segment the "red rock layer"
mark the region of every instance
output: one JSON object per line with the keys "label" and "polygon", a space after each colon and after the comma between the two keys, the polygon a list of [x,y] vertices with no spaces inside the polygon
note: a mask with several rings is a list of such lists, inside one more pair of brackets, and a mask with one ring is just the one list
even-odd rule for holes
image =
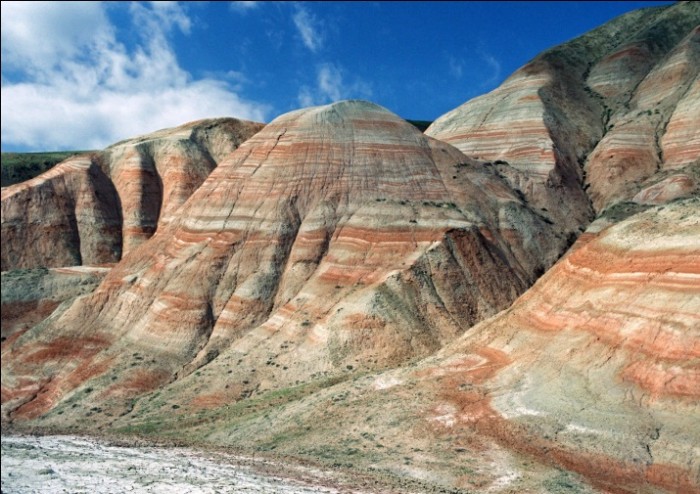
{"label": "red rock layer", "polygon": [[[607,133],[589,156],[586,165],[589,194],[596,209],[600,211],[617,202],[630,199],[640,191],[641,184],[660,169],[675,169],[698,162],[700,154],[700,125],[699,116],[700,86],[697,79],[700,68],[700,31],[696,27],[666,55],[652,65],[660,57],[649,54],[648,59],[650,69],[636,87],[631,87],[621,94],[622,99],[607,101],[611,106],[606,109]],[[594,89],[593,70],[588,82]],[[594,71],[601,64],[606,65],[604,60],[594,67]]]}
{"label": "red rock layer", "polygon": [[101,167],[97,156],[85,155],[71,158],[34,179],[2,189],[1,207],[2,211],[2,244],[0,257],[3,272],[12,269],[45,266],[71,266],[83,264],[113,263],[119,260],[121,253],[121,220],[118,196],[111,181]]}
{"label": "red rock layer", "polygon": [[441,117],[427,130],[426,134],[454,145],[467,155],[493,160],[500,159],[534,174],[545,176],[551,171],[555,160],[554,147],[550,134],[543,120],[545,113],[545,105],[537,92],[543,87],[552,83],[552,75],[546,71],[529,70],[525,68],[512,76],[494,92],[474,99],[467,104]]}
{"label": "red rock layer", "polygon": [[519,189],[534,206],[544,210],[566,233],[575,231],[589,220],[588,201],[578,184],[581,179],[577,163],[582,147],[583,152],[590,144],[580,141],[581,132],[588,139],[599,139],[599,131],[588,122],[595,120],[585,102],[590,97],[584,93],[579,96],[585,103],[578,109],[576,123],[582,128],[578,132],[572,128],[572,122],[561,119],[562,111],[554,103],[561,100],[560,75],[548,61],[535,60],[518,71],[493,92],[474,99],[439,118],[426,130],[426,134],[454,145],[466,154],[495,161],[514,188]]}
{"label": "red rock layer", "polygon": [[[666,128],[666,132],[661,140],[661,144],[665,159],[664,168],[669,169],[675,169],[690,164],[700,165],[700,116],[700,76],[696,75],[695,79],[677,106]],[[697,44],[700,45],[700,30],[696,31]],[[698,58],[700,58],[700,48],[698,48]]]}
{"label": "red rock layer", "polygon": [[[693,2],[682,2],[667,8],[641,10],[624,15],[593,31],[542,54],[516,72],[494,91],[474,99],[440,117],[426,130],[426,134],[454,145],[468,155],[506,162],[499,167],[513,187],[519,189],[534,206],[545,210],[546,215],[567,233],[576,234],[592,217],[590,205],[598,212],[617,202],[631,199],[639,190],[642,183],[662,168],[679,168],[697,161],[700,141],[697,84],[691,86],[698,73],[698,25],[700,12]],[[582,192],[585,185],[591,200]]]}
{"label": "red rock layer", "polygon": [[[698,36],[700,32],[697,26],[691,28],[686,36],[662,58],[656,63],[640,83],[631,98],[631,104],[641,108],[648,108],[663,107],[664,101],[675,99],[679,83],[685,86],[686,91],[698,69]],[[692,21],[697,14],[689,9],[687,13]]]}
{"label": "red rock layer", "polygon": [[641,110],[635,117],[623,120],[614,120],[614,127],[601,140],[588,158],[587,168],[587,180],[590,186],[589,195],[595,208],[601,210],[610,205],[630,197],[638,190],[638,184],[650,177],[658,170],[661,164],[655,138],[658,121]]}
{"label": "red rock layer", "polygon": [[[187,412],[223,407],[270,390],[322,382],[351,371],[396,365],[448,346],[430,360],[377,379],[384,400],[394,378],[408,382],[395,395],[401,417],[424,418],[411,434],[415,437],[431,432],[473,440],[464,455],[471,460],[529,455],[544,463],[580,473],[599,489],[610,492],[699,492],[700,300],[698,200],[673,201],[600,231],[602,220],[581,237],[570,253],[509,309],[476,326],[455,343],[448,344],[475,323],[509,305],[557,256],[593,214],[630,197],[644,204],[677,199],[696,190],[697,26],[700,14],[697,2],[635,12],[532,60],[496,90],[443,116],[427,131],[473,154],[504,162],[485,165],[440,142],[424,136],[397,117],[370,103],[348,102],[293,112],[277,119],[226,157],[194,193],[184,185],[191,174],[200,181],[202,157],[190,163],[187,148],[160,137],[162,157],[149,139],[113,146],[115,184],[131,212],[124,220],[124,246],[130,251],[94,293],[54,312],[44,326],[12,335],[3,345],[2,399],[4,420],[36,419],[49,426],[66,426],[91,415],[94,424],[130,425],[135,400],[156,389],[133,413],[160,421],[171,415],[173,402]],[[317,412],[331,400],[297,401],[289,413],[331,419],[344,416]],[[505,477],[482,471],[489,490],[506,492],[511,481],[531,471],[510,472]],[[245,427],[288,432],[288,423],[266,419],[247,417]],[[230,441],[236,432],[227,417],[217,437]],[[454,455],[450,440],[430,446],[430,451]]]}
{"label": "red rock layer", "polygon": [[[455,433],[461,427],[474,428],[497,439],[502,446],[520,451],[585,475],[595,486],[614,492],[653,492],[655,487],[674,492],[698,492],[700,488],[700,462],[697,454],[700,432],[694,425],[700,421],[700,246],[696,198],[641,213],[579,244],[506,312],[478,326],[442,353],[442,362],[423,371],[429,376],[441,376],[442,398],[456,406],[450,420],[443,419]],[[437,405],[434,412],[442,417],[446,406]]]}
{"label": "red rock layer", "polygon": [[24,331],[37,324],[47,317],[62,303],[72,298],[85,294],[94,289],[109,271],[108,267],[75,267],[71,268],[37,269],[6,272],[2,272],[2,306],[1,313],[2,335],[3,342],[17,332]]}
{"label": "red rock layer", "polygon": [[116,144],[97,154],[72,158],[30,181],[5,188],[2,192],[2,271],[43,266],[52,267],[112,263],[154,233],[160,222],[164,222],[201,184],[220,159],[238,147],[240,143],[262,128],[262,124],[230,119],[219,119],[193,122],[174,129],[168,129]]}
{"label": "red rock layer", "polygon": [[[260,389],[283,386],[319,373],[396,364],[417,355],[427,355],[479,320],[509,305],[559,254],[567,242],[538,214],[527,208],[492,168],[471,160],[451,146],[426,137],[405,121],[372,103],[351,101],[293,112],[278,118],[225,159],[168,223],[117,265],[92,295],[80,299],[50,324],[58,332],[26,333],[8,349],[9,355],[32,355],[34,347],[51,348],[53,338],[99,337],[94,351],[80,358],[96,369],[110,359],[116,382],[102,376],[93,387],[109,384],[113,401],[122,380],[119,370],[128,368],[133,352],[149,357],[139,364],[143,370],[171,377],[187,397],[202,386],[212,393],[224,392],[228,369],[237,380],[254,381]],[[31,412],[48,409],[74,393],[71,366],[58,354],[55,359],[7,364],[3,371],[7,415],[21,418],[24,409],[14,408],[24,394],[15,387],[36,375],[53,375],[49,398]],[[258,369],[274,348],[274,366]],[[203,365],[209,378],[189,373]],[[22,386],[36,394],[36,384]],[[201,379],[194,389],[189,383]]]}
{"label": "red rock layer", "polygon": [[110,165],[110,173],[120,197],[124,214],[123,234],[125,254],[152,236],[160,223],[169,221],[172,215],[204,181],[220,160],[227,156],[243,142],[262,128],[262,124],[232,119],[219,119],[192,122],[173,129],[167,129],[118,143],[104,150]]}
{"label": "red rock layer", "polygon": [[644,42],[633,42],[606,56],[591,68],[587,81],[589,87],[607,99],[622,98],[632,93],[636,87],[649,71],[653,65],[655,57]]}
{"label": "red rock layer", "polygon": [[659,205],[680,198],[689,196],[698,193],[698,184],[694,177],[689,174],[681,173],[676,173],[658,182],[643,188],[632,198],[633,201],[642,204],[648,204]]}

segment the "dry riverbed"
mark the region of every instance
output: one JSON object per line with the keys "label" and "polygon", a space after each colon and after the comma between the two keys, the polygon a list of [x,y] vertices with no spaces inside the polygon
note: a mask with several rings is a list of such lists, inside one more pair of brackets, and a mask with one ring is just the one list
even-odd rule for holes
{"label": "dry riverbed", "polygon": [[361,490],[335,485],[328,472],[309,467],[277,467],[272,461],[244,458],[224,453],[196,451],[188,448],[146,446],[129,447],[119,446],[95,439],[69,436],[2,436],[2,494],[113,493],[128,493],[171,494],[184,493],[201,494],[228,493],[253,494],[266,493],[305,494],[368,493],[374,490]]}

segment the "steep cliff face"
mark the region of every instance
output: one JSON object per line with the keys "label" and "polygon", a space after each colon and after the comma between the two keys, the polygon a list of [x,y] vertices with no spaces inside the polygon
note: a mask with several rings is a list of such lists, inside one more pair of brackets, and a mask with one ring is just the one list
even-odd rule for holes
{"label": "steep cliff face", "polygon": [[67,266],[110,263],[118,261],[121,254],[121,217],[118,196],[111,181],[100,165],[98,156],[93,155],[73,157],[34,179],[2,189],[1,203],[2,213],[2,240],[1,255],[2,271],[43,266]]}
{"label": "steep cliff face", "polygon": [[[47,322],[53,330],[29,331],[8,348],[3,385],[7,414],[19,417],[42,413],[87,385],[93,375],[105,393],[96,401],[122,406],[124,389],[130,397],[176,379],[185,396],[206,388],[213,401],[238,399],[255,390],[278,388],[319,375],[391,365],[434,351],[476,322],[506,307],[552,264],[567,245],[567,239],[519,198],[492,168],[471,160],[454,148],[424,136],[411,125],[382,108],[366,102],[353,101],[293,112],[276,119],[222,162],[182,207],[149,241],[136,248],[115,267],[99,288]],[[82,356],[53,353],[62,340],[85,340]],[[135,353],[145,359],[138,368],[143,388],[133,391],[131,361]],[[226,376],[249,385],[229,388]],[[52,355],[28,361],[26,357],[47,352]],[[82,373],[92,366],[92,374],[75,376],[76,365]],[[51,375],[50,384],[30,377]],[[189,373],[206,365],[194,378]]]}
{"label": "steep cliff face", "polygon": [[220,160],[261,128],[262,124],[232,119],[218,119],[194,122],[122,142],[108,148],[103,152],[71,158],[32,180],[2,189],[2,271],[21,268],[54,267],[114,263],[135,246],[151,236],[160,222],[167,221],[170,214],[180,206],[204,180]]}
{"label": "steep cliff face", "polygon": [[698,165],[698,82],[700,34],[700,6],[691,2],[680,2],[672,6],[631,12],[583,36],[545,52],[516,72],[497,89],[486,95],[474,99],[438,118],[425,133],[454,145],[468,155],[494,160],[513,186],[521,190],[532,204],[545,209],[549,217],[564,229],[575,234],[592,219],[593,215],[616,203],[632,199],[658,171]]}

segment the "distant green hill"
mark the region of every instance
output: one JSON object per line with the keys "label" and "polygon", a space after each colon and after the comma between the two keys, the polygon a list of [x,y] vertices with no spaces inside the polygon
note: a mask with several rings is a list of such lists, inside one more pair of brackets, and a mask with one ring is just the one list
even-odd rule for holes
{"label": "distant green hill", "polygon": [[0,185],[4,187],[25,181],[35,177],[56,165],[58,163],[74,155],[85,153],[90,151],[66,151],[62,152],[49,152],[27,153],[4,152],[0,153],[1,173],[1,178]]}

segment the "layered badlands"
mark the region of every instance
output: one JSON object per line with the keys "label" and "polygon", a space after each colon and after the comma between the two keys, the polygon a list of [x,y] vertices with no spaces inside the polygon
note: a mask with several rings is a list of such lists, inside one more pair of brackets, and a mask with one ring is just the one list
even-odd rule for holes
{"label": "layered badlands", "polygon": [[567,239],[518,197],[492,169],[468,158],[453,147],[427,137],[399,117],[371,103],[352,101],[293,112],[278,118],[224,159],[169,223],[165,221],[153,237],[126,255],[92,294],[53,314],[43,325],[31,329],[3,348],[3,413],[6,418],[33,418],[51,411],[58,422],[64,419],[56,413],[83,396],[84,389],[101,389],[89,397],[90,407],[105,410],[101,420],[129,409],[137,396],[170,383],[185,395],[202,402],[223,403],[318,377],[396,364],[435,351],[476,322],[508,306],[567,248]]}
{"label": "layered badlands", "polygon": [[453,413],[453,427],[473,427],[513,450],[542,458],[586,476],[596,487],[624,492],[652,491],[657,488],[678,492],[700,491],[700,365],[700,224],[697,213],[700,201],[696,198],[649,210],[601,232],[584,235],[571,252],[508,310],[478,327],[466,337],[447,348],[425,372],[440,376],[440,395],[445,406],[442,413]]}
{"label": "layered badlands", "polygon": [[37,324],[47,317],[62,303],[70,301],[76,297],[92,292],[109,271],[108,267],[75,266],[62,268],[40,268],[2,272],[2,303],[1,307],[2,319],[2,342],[17,332],[24,331]]}
{"label": "layered badlands", "polygon": [[[391,371],[353,379],[313,394],[300,393],[291,402],[269,407],[265,414],[249,412],[243,421],[223,406],[193,422],[177,417],[166,418],[163,431],[183,423],[177,434],[220,444],[260,445],[291,456],[322,456],[360,470],[380,470],[470,492],[529,492],[700,493],[700,249],[699,201],[697,197],[650,209],[612,226],[604,219],[595,222],[574,248],[508,309],[477,325],[429,359]],[[164,415],[148,411],[137,423],[147,423]]]}
{"label": "layered badlands", "polygon": [[111,180],[100,165],[96,154],[70,158],[34,179],[2,189],[0,206],[2,211],[0,260],[3,272],[20,268],[53,267],[115,263],[120,259],[122,242],[121,217],[118,195]]}
{"label": "layered badlands", "polygon": [[440,117],[426,130],[426,134],[454,145],[468,155],[495,161],[514,188],[520,189],[531,202],[542,207],[553,220],[573,233],[593,216],[618,202],[630,201],[641,189],[660,179],[654,177],[657,172],[674,170],[693,184],[688,187],[691,191],[698,185],[683,168],[699,166],[700,86],[700,5],[692,2],[680,2],[668,7],[644,9],[626,14],[574,40],[543,53],[517,71],[494,91],[472,100]]}
{"label": "layered badlands", "polygon": [[[535,58],[492,92],[468,102],[437,120],[424,135],[401,119],[372,103],[353,101],[291,112],[264,127],[236,121],[200,122],[114,145],[100,154],[75,158],[49,173],[3,191],[3,268],[117,263],[93,292],[63,291],[64,299],[76,296],[35,326],[53,307],[40,304],[41,295],[22,288],[38,276],[52,291],[64,286],[57,270],[13,272],[7,298],[3,272],[3,323],[2,366],[2,422],[24,427],[135,432],[201,443],[265,450],[442,485],[491,492],[700,492],[700,367],[699,107],[700,3],[680,2],[669,6],[635,11]],[[6,324],[6,303],[27,309]],[[575,246],[527,292],[540,275],[553,265],[578,236]]]}
{"label": "layered badlands", "polygon": [[0,257],[3,271],[21,268],[54,267],[109,264],[117,262],[134,247],[150,237],[155,231],[201,184],[220,160],[238,147],[242,142],[262,128],[262,124],[226,118],[199,121],[120,142],[101,152],[73,157],[34,179],[2,189],[1,207],[2,213],[1,233],[3,239]]}

